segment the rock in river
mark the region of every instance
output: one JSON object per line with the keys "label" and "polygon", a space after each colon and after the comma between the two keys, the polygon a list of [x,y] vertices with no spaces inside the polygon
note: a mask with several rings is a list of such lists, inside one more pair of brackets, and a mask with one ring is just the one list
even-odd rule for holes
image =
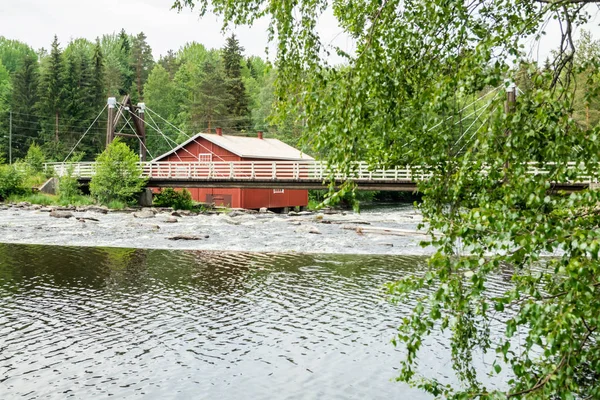
{"label": "rock in river", "polygon": [[149,210],[141,210],[143,211],[133,213],[133,216],[136,218],[145,219],[150,218],[154,218],[155,216],[153,212]]}
{"label": "rock in river", "polygon": [[73,214],[71,212],[67,211],[62,211],[54,210],[49,213],[49,214],[51,217],[60,218],[72,218],[73,216]]}

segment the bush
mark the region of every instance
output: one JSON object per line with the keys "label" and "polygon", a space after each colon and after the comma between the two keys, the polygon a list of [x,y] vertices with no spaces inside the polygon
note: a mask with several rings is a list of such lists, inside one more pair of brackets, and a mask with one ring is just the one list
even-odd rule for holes
{"label": "bush", "polygon": [[171,207],[174,209],[184,209],[188,210],[193,208],[193,202],[191,194],[188,190],[177,191],[171,188],[165,188],[162,192],[155,196],[153,203],[157,206],[162,207]]}
{"label": "bush", "polygon": [[73,166],[69,166],[65,175],[64,175],[59,178],[58,191],[59,198],[61,202],[67,202],[73,199],[82,195],[77,177],[73,176]]}
{"label": "bush", "polygon": [[13,165],[0,165],[0,200],[6,200],[9,196],[14,195],[18,195],[24,193],[25,191],[23,188],[24,177],[22,173]]}
{"label": "bush", "polygon": [[125,203],[130,203],[145,185],[145,180],[142,176],[142,170],[138,163],[138,157],[127,145],[118,138],[112,142],[96,160],[96,171],[90,182],[90,192],[101,204],[108,204],[115,200]]}
{"label": "bush", "polygon": [[116,210],[120,210],[125,209],[127,205],[123,202],[117,200],[113,200],[108,203],[107,206],[110,209]]}
{"label": "bush", "polygon": [[34,174],[43,172],[44,168],[44,163],[46,162],[44,153],[40,147],[34,142],[30,146],[24,161],[28,168],[30,174]]}

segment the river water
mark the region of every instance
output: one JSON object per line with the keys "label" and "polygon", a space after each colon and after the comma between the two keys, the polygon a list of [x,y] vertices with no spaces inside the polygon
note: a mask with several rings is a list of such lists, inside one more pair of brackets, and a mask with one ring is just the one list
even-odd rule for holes
{"label": "river water", "polygon": [[[70,247],[0,244],[0,399],[90,398],[201,399],[430,399],[427,395],[394,381],[402,352],[389,344],[397,325],[410,306],[391,304],[385,300],[382,284],[419,271],[426,259],[414,256],[324,255]],[[433,339],[422,352],[420,368],[430,375],[451,379],[448,349],[444,340]]]}

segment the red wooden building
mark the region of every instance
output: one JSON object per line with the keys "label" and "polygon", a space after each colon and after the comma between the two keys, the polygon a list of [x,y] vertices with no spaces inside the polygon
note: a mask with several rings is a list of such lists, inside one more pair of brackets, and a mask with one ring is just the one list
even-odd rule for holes
{"label": "red wooden building", "polygon": [[[222,135],[221,129],[217,128],[217,134],[200,133],[168,152],[156,158],[153,162],[223,162],[246,161],[300,161],[313,160],[313,158],[290,146],[277,139],[263,138],[261,131],[257,137],[249,137]],[[264,207],[271,208],[278,208],[302,206],[308,206],[308,190],[233,188],[187,188],[195,201],[210,203],[236,208],[257,209]]]}

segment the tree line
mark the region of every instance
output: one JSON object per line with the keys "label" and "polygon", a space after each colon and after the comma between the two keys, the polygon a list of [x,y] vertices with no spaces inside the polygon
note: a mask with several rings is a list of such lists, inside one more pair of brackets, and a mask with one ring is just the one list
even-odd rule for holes
{"label": "tree line", "polygon": [[[294,127],[293,117],[277,125],[268,120],[275,97],[273,88],[277,73],[267,61],[255,56],[246,57],[242,46],[234,35],[227,38],[225,46],[220,49],[209,49],[199,43],[188,43],[176,51],[170,50],[156,61],[144,32],[132,36],[122,29],[119,33],[107,34],[92,41],[81,38],[73,39],[63,47],[55,35],[49,50],[43,49],[35,50],[24,42],[0,37],[0,158],[9,159],[9,130],[12,130],[12,159],[23,158],[32,143],[38,143],[49,160],[62,161],[79,140],[77,151],[82,153],[84,159],[93,159],[105,147],[106,112],[100,113],[109,97],[116,97],[119,102],[127,93],[135,104],[143,101],[154,116],[147,118],[147,148],[154,157],[168,150],[174,145],[199,132],[212,132],[219,126],[228,134],[250,134],[259,129],[294,144],[298,140],[300,130]],[[122,119],[116,130],[128,133],[133,122]],[[135,145],[132,139],[128,139],[130,145]]]}

